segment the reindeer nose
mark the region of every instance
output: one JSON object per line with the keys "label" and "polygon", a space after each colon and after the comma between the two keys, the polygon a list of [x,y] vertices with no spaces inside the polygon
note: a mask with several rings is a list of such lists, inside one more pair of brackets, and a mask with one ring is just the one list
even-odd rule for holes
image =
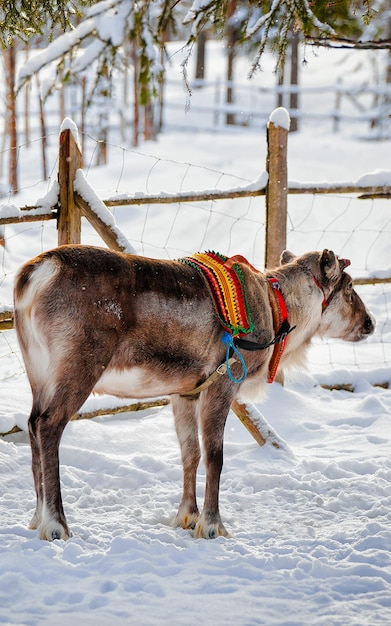
{"label": "reindeer nose", "polygon": [[375,329],[375,325],[374,320],[370,315],[367,315],[363,326],[363,330],[365,334],[369,335],[373,333]]}

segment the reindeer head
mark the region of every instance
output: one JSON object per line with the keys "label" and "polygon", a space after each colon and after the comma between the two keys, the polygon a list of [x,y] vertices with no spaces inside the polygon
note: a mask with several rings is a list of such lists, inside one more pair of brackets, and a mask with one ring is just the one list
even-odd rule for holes
{"label": "reindeer head", "polygon": [[350,265],[350,260],[338,257],[333,251],[324,248],[323,252],[310,252],[299,257],[295,256],[292,252],[285,250],[281,256],[281,264],[296,263],[303,268],[306,273],[311,273],[314,284],[323,295],[321,319],[317,334],[319,336],[340,339],[353,342],[362,340],[373,333],[375,329],[375,320],[353,287],[352,277],[343,270]]}
{"label": "reindeer head", "polygon": [[320,336],[325,336],[352,342],[359,341],[374,333],[375,327],[375,319],[353,287],[353,281],[350,275],[344,271],[330,295],[328,305],[323,312],[319,329],[317,334]]}

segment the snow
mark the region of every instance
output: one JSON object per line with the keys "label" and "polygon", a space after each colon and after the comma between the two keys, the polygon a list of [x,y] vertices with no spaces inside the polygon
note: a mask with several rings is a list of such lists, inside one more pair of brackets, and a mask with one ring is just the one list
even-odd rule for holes
{"label": "snow", "polygon": [[67,117],[62,121],[60,128],[60,135],[63,131],[68,130],[70,130],[73,136],[75,142],[80,151],[81,151],[81,146],[79,138],[79,134],[78,129],[76,124],[71,118]]}
{"label": "snow", "polygon": [[36,72],[49,63],[58,62],[60,58],[74,48],[79,46],[80,42],[94,34],[98,39],[90,44],[80,57],[78,63],[78,72],[86,68],[88,64],[96,60],[105,47],[104,43],[118,46],[123,42],[125,31],[126,21],[132,9],[132,3],[128,0],[117,0],[113,2],[98,2],[88,13],[89,17],[78,24],[73,30],[64,33],[52,41],[48,47],[33,54],[19,70],[18,77],[18,89]]}
{"label": "snow", "polygon": [[118,10],[113,9],[100,16],[100,17],[97,21],[97,30],[99,38],[105,41],[110,41],[113,46],[120,46],[124,38],[124,33],[126,21],[125,20],[129,13],[132,6],[130,2],[124,2],[119,5]]}
{"label": "snow", "polygon": [[[6,432],[16,424],[22,431],[0,439],[0,624],[29,626],[103,625],[122,624],[193,626],[199,623],[216,626],[384,626],[391,623],[391,391],[377,384],[391,382],[391,365],[375,359],[367,369],[352,368],[347,362],[348,344],[341,344],[341,365],[332,367],[321,355],[319,364],[286,380],[285,386],[270,385],[264,402],[255,405],[284,444],[279,450],[268,444],[261,448],[231,412],[225,434],[225,458],[221,484],[221,514],[233,538],[210,541],[194,539],[189,532],[169,526],[179,503],[181,484],[181,462],[170,405],[114,415],[109,410],[132,401],[92,396],[82,410],[106,409],[108,415],[68,423],[61,444],[61,476],[65,510],[73,535],[67,542],[41,542],[34,531],[26,529],[35,507],[27,426],[31,396],[13,331],[0,332],[0,432]],[[262,177],[264,166],[264,134],[244,128],[212,134],[168,131],[142,149],[143,155],[130,153],[119,181],[120,158],[88,171],[88,182],[78,173],[78,188],[93,202],[91,188],[104,197],[132,190],[159,193],[159,189],[198,189],[220,187],[220,172],[231,172],[246,185]],[[330,135],[327,124],[303,125],[302,131],[289,136],[289,173],[296,180],[370,180],[388,180],[389,142],[362,142],[351,133]],[[7,278],[26,258],[53,245],[56,236],[55,225],[37,231],[29,225],[22,231],[6,225],[7,249],[1,264]],[[168,210],[156,209],[117,210],[111,226],[119,224],[123,233],[140,247],[171,227]],[[212,232],[216,250],[247,255],[253,263],[251,233],[236,235],[232,251],[218,225]],[[196,251],[204,236],[200,215],[189,207],[181,237]],[[389,297],[372,287],[364,293],[378,320],[388,316]],[[378,232],[375,247],[375,268],[389,277],[389,236],[384,244]],[[344,254],[329,211],[325,208],[324,243]],[[321,54],[311,61],[314,75],[328,81],[333,70],[329,55]],[[318,234],[305,231],[302,241],[293,228],[288,244],[298,253],[313,246]],[[38,189],[28,187],[8,205],[21,206],[46,193],[43,183]],[[290,199],[291,219],[300,221],[307,210],[305,197]],[[351,272],[361,266],[362,242],[350,241]],[[26,175],[36,167],[36,152],[21,156]],[[373,354],[376,336],[356,347],[359,354]],[[325,389],[320,384],[350,383],[354,391]],[[199,468],[198,495],[202,503],[205,473],[204,464]],[[1,307],[12,299],[5,280],[1,286]],[[189,163],[201,165],[194,178],[188,177]],[[383,332],[384,351],[389,346],[390,335]],[[168,159],[176,160],[177,169],[169,170]],[[110,213],[97,204],[93,207],[110,218]],[[315,345],[315,356],[322,353],[322,345]],[[339,198],[335,196],[336,216],[340,210]],[[147,231],[146,213],[154,229]],[[373,212],[368,213],[372,226],[376,220]],[[186,117],[192,125],[191,108]],[[58,193],[54,185],[47,193]],[[352,234],[350,221],[345,227]]]}
{"label": "snow", "polygon": [[271,122],[275,127],[279,127],[289,131],[290,127],[290,117],[288,111],[283,107],[277,107],[271,114],[269,118],[269,122]]}
{"label": "snow", "polygon": [[132,253],[136,253],[134,247],[129,243],[127,238],[117,226],[115,219],[106,206],[90,186],[87,181],[83,170],[77,169],[74,184],[74,190],[79,193],[82,198],[88,203],[95,213],[104,224],[108,226],[115,235],[118,243],[125,252]]}
{"label": "snow", "polygon": [[391,171],[387,170],[378,170],[373,172],[372,172],[362,176],[356,182],[357,185],[362,186],[391,186]]}
{"label": "snow", "polygon": [[74,66],[75,72],[81,73],[87,69],[104,50],[106,46],[105,42],[98,39],[94,39],[89,45],[82,49],[75,62]]}
{"label": "snow", "polygon": [[43,208],[50,212],[52,207],[56,205],[59,199],[59,186],[58,181],[54,181],[51,186],[48,192],[42,197],[37,199],[36,204],[37,207]]}
{"label": "snow", "polygon": [[18,219],[21,213],[19,207],[13,204],[1,204],[0,207],[0,217],[3,218],[14,218]]}
{"label": "snow", "polygon": [[41,68],[45,65],[54,61],[66,53],[83,39],[87,37],[94,31],[95,23],[94,19],[89,19],[82,22],[77,28],[72,31],[66,32],[51,42],[50,48],[34,53],[28,61],[20,68],[18,76],[18,88],[23,85],[24,81],[30,77]]}
{"label": "snow", "polygon": [[191,8],[189,10],[183,20],[183,23],[186,24],[194,20],[199,12],[203,8],[208,5],[208,0],[193,0]]}
{"label": "snow", "polygon": [[[190,189],[185,192],[181,192],[174,194],[178,199],[199,194],[208,199],[208,196],[214,197],[229,193],[238,193],[246,191],[260,191],[265,189],[267,184],[268,178],[267,172],[262,172],[257,179],[247,184],[238,186],[231,186],[227,188],[219,188],[215,187],[210,189]],[[114,195],[105,199],[111,202],[137,199],[138,200],[151,197],[151,195],[143,192],[135,192],[134,194],[124,193]],[[169,191],[161,190],[157,197],[162,198],[173,196]]]}
{"label": "snow", "polygon": [[324,181],[304,181],[288,180],[288,186],[290,187],[306,189],[304,188],[312,188],[319,186],[333,188],[336,184],[342,187],[360,187],[364,188],[384,186],[385,187],[391,187],[391,171],[387,170],[377,170],[375,171],[366,173],[355,180],[341,181],[342,180],[332,182]]}

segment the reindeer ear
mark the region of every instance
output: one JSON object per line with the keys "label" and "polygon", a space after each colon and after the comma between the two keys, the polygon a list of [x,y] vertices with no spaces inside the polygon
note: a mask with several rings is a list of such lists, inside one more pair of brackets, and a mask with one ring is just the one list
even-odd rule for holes
{"label": "reindeer ear", "polygon": [[322,275],[329,281],[333,281],[337,279],[340,275],[341,269],[337,258],[333,251],[324,248],[320,260],[320,266]]}
{"label": "reindeer ear", "polygon": [[346,267],[350,266],[351,262],[349,259],[340,258],[338,259],[341,271],[343,271]]}
{"label": "reindeer ear", "polygon": [[280,264],[283,265],[289,263],[295,259],[297,257],[293,253],[288,250],[284,250],[281,255],[280,260]]}

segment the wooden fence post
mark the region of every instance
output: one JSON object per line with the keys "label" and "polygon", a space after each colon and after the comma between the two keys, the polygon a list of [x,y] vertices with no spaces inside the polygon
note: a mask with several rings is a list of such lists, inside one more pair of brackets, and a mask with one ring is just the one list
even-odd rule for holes
{"label": "wooden fence post", "polygon": [[268,181],[266,189],[266,217],[265,240],[265,268],[276,267],[279,263],[279,259],[282,252],[286,247],[287,209],[288,186],[287,169],[287,144],[290,119],[286,109],[279,107],[271,114],[267,129],[267,154],[266,169],[268,173]]}
{"label": "wooden fence post", "polygon": [[60,133],[59,146],[59,162],[58,179],[60,191],[59,192],[60,203],[58,221],[58,245],[71,244],[79,244],[81,241],[81,213],[74,200],[74,189],[73,187],[76,171],[82,167],[82,156],[76,142],[71,129],[65,129]]}

